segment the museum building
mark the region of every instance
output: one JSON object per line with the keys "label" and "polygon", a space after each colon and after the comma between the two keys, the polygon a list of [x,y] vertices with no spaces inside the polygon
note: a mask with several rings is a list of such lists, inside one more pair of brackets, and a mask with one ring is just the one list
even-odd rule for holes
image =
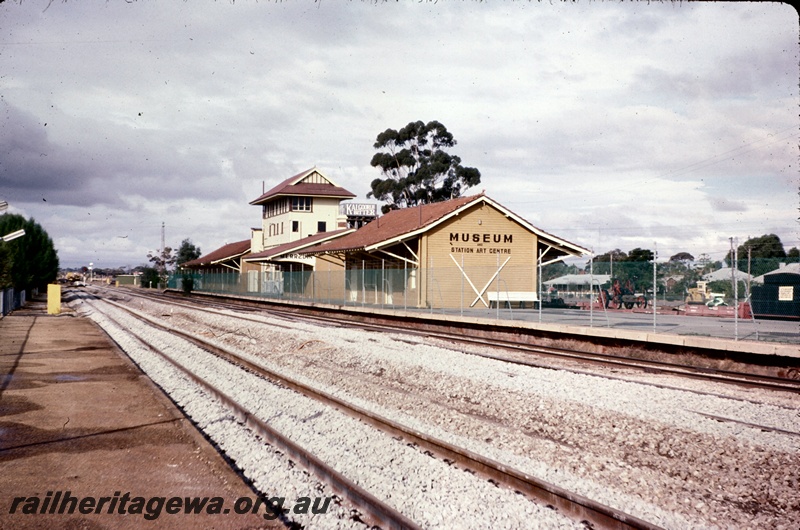
{"label": "museum building", "polygon": [[316,257],[317,280],[329,278],[332,283],[344,277],[339,286],[322,283],[347,301],[397,305],[401,296],[403,305],[419,307],[488,307],[497,302],[534,303],[538,301],[538,267],[567,257],[588,254],[588,250],[541,230],[482,193],[478,195],[391,211],[353,232],[299,251],[301,255]]}
{"label": "museum building", "polygon": [[391,211],[377,217],[377,205],[346,202],[356,196],[338,185],[315,167],[283,181],[249,203],[261,207],[262,227],[251,229],[251,239],[225,246],[184,266],[185,270],[238,272],[241,291],[256,294],[307,298],[315,301],[445,308],[489,307],[496,303],[533,304],[538,301],[540,267],[567,257],[587,255],[589,250],[541,230],[484,194]]}

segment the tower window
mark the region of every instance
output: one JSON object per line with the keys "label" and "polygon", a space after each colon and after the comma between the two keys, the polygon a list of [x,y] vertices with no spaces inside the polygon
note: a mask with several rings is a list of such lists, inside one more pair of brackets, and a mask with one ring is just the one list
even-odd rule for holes
{"label": "tower window", "polygon": [[292,197],[292,211],[306,211],[310,212],[312,207],[312,197]]}

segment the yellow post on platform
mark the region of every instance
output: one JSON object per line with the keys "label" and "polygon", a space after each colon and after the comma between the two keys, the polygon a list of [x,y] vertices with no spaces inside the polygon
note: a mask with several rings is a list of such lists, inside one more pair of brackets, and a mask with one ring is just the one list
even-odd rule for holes
{"label": "yellow post on platform", "polygon": [[47,301],[47,310],[48,314],[60,314],[61,304],[61,286],[57,284],[48,284]]}

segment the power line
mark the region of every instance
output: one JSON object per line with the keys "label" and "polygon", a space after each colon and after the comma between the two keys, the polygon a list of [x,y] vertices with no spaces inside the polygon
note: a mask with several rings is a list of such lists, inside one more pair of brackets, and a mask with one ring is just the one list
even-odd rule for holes
{"label": "power line", "polygon": [[[728,156],[715,161],[715,159],[732,153],[745,154],[771,145],[788,139],[796,135],[798,131],[795,132],[783,138],[777,138],[762,146],[754,147],[745,151],[741,150],[766,140],[766,139],[759,140],[714,156],[703,161],[688,165],[683,168],[665,173],[657,176],[657,178],[680,175],[708,167],[724,161],[734,156]],[[777,132],[776,135],[781,134],[789,128]],[[797,129],[795,126],[790,129]],[[736,151],[742,151],[739,153]]]}

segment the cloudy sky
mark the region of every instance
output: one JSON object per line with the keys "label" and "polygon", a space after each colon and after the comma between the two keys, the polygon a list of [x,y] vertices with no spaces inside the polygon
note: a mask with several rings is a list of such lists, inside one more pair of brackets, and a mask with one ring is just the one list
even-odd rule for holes
{"label": "cloudy sky", "polygon": [[682,251],[722,259],[729,247],[729,238],[778,233],[786,248],[800,245],[798,155],[799,52],[797,11],[785,4],[766,2],[709,3],[462,1],[111,2],[11,1],[0,3],[0,195],[12,212],[36,219],[55,240],[62,266],[137,266],[160,245],[162,221],[170,247],[188,237],[206,253],[225,243],[249,238],[249,227],[260,226],[260,208],[247,204],[267,188],[314,165],[365,202],[370,182],[381,174],[369,165],[377,133],[418,120],[443,122],[459,143],[449,151],[482,173],[480,190],[547,231],[600,253],[613,249],[657,248],[660,259]]}

